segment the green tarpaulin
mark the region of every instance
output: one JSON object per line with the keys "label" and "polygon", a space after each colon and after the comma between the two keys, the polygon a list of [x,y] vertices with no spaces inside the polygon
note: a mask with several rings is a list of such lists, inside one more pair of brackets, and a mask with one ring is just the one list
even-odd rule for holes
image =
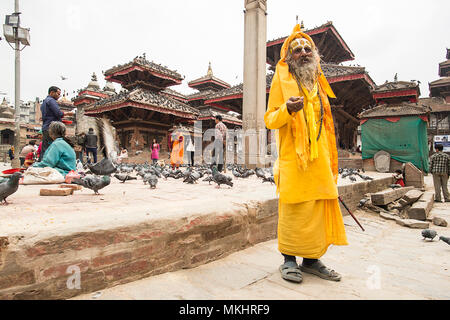
{"label": "green tarpaulin", "polygon": [[410,162],[420,169],[428,173],[429,165],[428,156],[427,123],[418,117],[401,117],[398,122],[392,122],[382,119],[368,119],[361,127],[362,158],[365,159],[373,158],[378,151],[383,150],[390,153],[392,159],[405,163]]}

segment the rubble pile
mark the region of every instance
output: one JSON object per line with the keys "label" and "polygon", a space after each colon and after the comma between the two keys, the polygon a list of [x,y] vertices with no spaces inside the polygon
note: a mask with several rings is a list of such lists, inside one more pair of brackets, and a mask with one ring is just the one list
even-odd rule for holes
{"label": "rubble pile", "polygon": [[408,187],[400,188],[393,187],[379,192],[370,194],[366,194],[364,198],[360,201],[359,207],[365,210],[377,213],[384,219],[393,220],[400,225],[412,228],[427,229],[431,222],[437,226],[447,227],[447,221],[438,217],[432,217],[429,215],[434,203],[434,193],[430,192],[425,192],[412,186]]}

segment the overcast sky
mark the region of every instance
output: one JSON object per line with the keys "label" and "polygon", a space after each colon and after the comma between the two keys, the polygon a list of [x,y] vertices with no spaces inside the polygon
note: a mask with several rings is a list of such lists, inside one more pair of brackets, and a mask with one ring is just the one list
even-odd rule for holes
{"label": "overcast sky", "polygon": [[[22,73],[21,98],[26,101],[46,97],[48,86],[55,85],[68,92],[70,98],[74,96],[73,91],[86,87],[93,72],[97,74],[101,87],[106,84],[101,72],[118,64],[122,64],[145,52],[148,60],[163,64],[185,76],[184,84],[170,88],[186,94],[194,92],[186,83],[206,74],[209,60],[211,61],[214,75],[234,86],[243,80],[244,0],[168,0],[164,1],[148,0],[20,0],[21,21],[22,27],[31,28],[31,46],[22,50]],[[438,79],[438,63],[445,60],[446,47],[450,47],[450,0],[379,0],[373,1],[349,0],[337,1],[333,0],[311,1],[285,0],[268,0],[267,31],[267,41],[288,35],[294,26],[296,14],[304,21],[307,30],[331,21],[357,58],[344,64],[358,64],[365,67],[378,86],[387,80],[392,81],[396,72],[399,80],[409,81],[414,79],[421,81],[421,97],[429,96],[428,82]],[[0,43],[0,99],[6,94],[7,100],[14,101],[14,52],[3,39]],[[4,15],[14,12],[14,0],[0,0],[0,22],[4,24]],[[69,79],[62,81],[61,75]]]}

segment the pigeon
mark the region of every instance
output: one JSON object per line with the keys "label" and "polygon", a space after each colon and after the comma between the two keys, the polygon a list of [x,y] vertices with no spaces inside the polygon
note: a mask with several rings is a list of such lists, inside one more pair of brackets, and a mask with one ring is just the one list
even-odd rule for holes
{"label": "pigeon", "polygon": [[114,177],[121,181],[123,184],[125,181],[132,180],[137,180],[137,177],[134,177],[127,174],[115,174]]}
{"label": "pigeon", "polygon": [[196,183],[197,183],[197,180],[202,177],[202,174],[200,172],[194,171],[190,174],[190,175],[185,178],[183,182],[191,184]]}
{"label": "pigeon", "polygon": [[161,174],[164,178],[166,180],[168,179],[166,178],[170,176],[170,172],[166,171],[168,170],[163,170],[161,173]]}
{"label": "pigeon", "polygon": [[220,188],[220,185],[223,184],[230,185],[228,186],[233,187],[233,185],[232,178],[219,173],[217,167],[214,166],[212,169],[213,175],[213,181],[217,183],[217,184],[216,188]]}
{"label": "pigeon", "polygon": [[89,175],[79,179],[74,179],[73,178],[72,183],[84,186],[85,187],[94,191],[97,196],[98,194],[98,190],[102,189],[110,184],[111,180],[110,176],[106,175],[102,176],[100,176]]}
{"label": "pigeon", "polygon": [[243,175],[239,173],[236,168],[233,168],[232,170],[232,174],[237,178],[241,178],[242,176]]}
{"label": "pigeon", "polygon": [[213,175],[210,175],[208,176],[204,179],[201,181],[205,181],[209,182],[210,185],[210,182],[214,181],[213,177],[211,176]]}
{"label": "pigeon", "polygon": [[435,237],[436,237],[437,233],[435,230],[427,229],[426,229],[422,231],[422,236],[424,237],[423,240],[428,239],[426,238],[431,239],[432,242]]}
{"label": "pigeon", "polygon": [[0,201],[4,201],[4,204],[9,204],[6,200],[6,198],[14,193],[18,190],[19,185],[19,181],[22,176],[21,172],[16,172],[10,176],[8,180],[1,183],[0,186]]}
{"label": "pigeon", "polygon": [[272,176],[268,177],[263,177],[262,181],[263,183],[266,182],[270,182],[272,184],[276,183],[274,181],[274,177]]}
{"label": "pigeon", "polygon": [[147,173],[149,174],[146,174],[143,176],[142,177],[144,184],[147,184],[149,180],[152,175],[153,174]]}
{"label": "pigeon", "polygon": [[359,173],[356,174],[359,176],[364,180],[372,180],[370,181],[374,180],[373,178],[365,175],[363,175]]}
{"label": "pigeon", "polygon": [[260,168],[256,168],[255,171],[256,176],[263,179],[266,178],[264,171]]}
{"label": "pigeon", "polygon": [[448,244],[449,246],[450,244],[450,238],[448,237],[441,236],[440,235],[439,240],[441,240]]}
{"label": "pigeon", "polygon": [[155,189],[158,182],[158,180],[157,176],[152,174],[147,181],[148,181],[149,184],[151,189]]}
{"label": "pigeon", "polygon": [[364,207],[366,203],[371,199],[368,198],[363,198],[365,199],[361,199],[359,202],[358,207]]}
{"label": "pigeon", "polygon": [[349,178],[352,182],[356,182],[357,181],[355,177],[351,176]]}
{"label": "pigeon", "polygon": [[93,174],[100,175],[109,175],[115,172],[116,172],[117,169],[111,160],[107,158],[105,158],[93,165],[89,164],[87,165],[90,170]]}

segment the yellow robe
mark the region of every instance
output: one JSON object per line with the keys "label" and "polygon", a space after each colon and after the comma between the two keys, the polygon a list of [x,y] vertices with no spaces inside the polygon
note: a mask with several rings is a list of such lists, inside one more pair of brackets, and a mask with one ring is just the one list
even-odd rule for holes
{"label": "yellow robe", "polygon": [[[330,244],[341,245],[348,245],[342,217],[338,201],[337,180],[337,151],[335,142],[334,127],[327,95],[333,96],[331,89],[323,76],[318,83],[318,93],[310,98],[317,122],[317,132],[320,125],[320,107],[319,94],[322,99],[325,114],[320,138],[318,142],[318,157],[312,161],[308,159],[306,169],[299,167],[294,134],[293,125],[300,125],[293,119],[297,114],[290,115],[287,110],[286,101],[293,96],[305,96],[305,104],[308,103],[306,96],[298,87],[297,83],[288,70],[288,65],[283,61],[279,61],[271,87],[267,111],[264,118],[267,129],[277,129],[276,136],[278,152],[278,158],[274,166],[274,177],[279,197],[278,242],[280,253],[307,258],[318,259],[325,253]],[[306,121],[302,115],[302,126],[306,125]],[[305,132],[305,127],[295,132]]]}

